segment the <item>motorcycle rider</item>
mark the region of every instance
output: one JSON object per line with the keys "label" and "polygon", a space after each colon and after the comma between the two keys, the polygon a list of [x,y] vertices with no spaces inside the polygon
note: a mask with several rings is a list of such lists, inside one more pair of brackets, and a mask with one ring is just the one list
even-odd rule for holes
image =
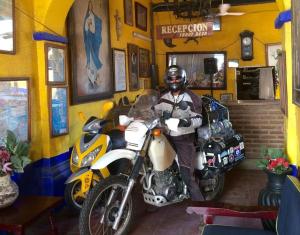
{"label": "motorcycle rider", "polygon": [[201,127],[202,121],[202,103],[200,98],[185,87],[187,80],[185,70],[179,66],[175,65],[171,65],[167,70],[164,79],[169,91],[161,96],[159,102],[155,107],[155,111],[161,112],[164,122],[170,118],[175,118],[179,119],[178,127],[176,131],[167,129],[166,135],[177,152],[182,178],[187,186],[193,201],[203,201],[204,197],[200,191],[199,187],[194,178],[194,162],[196,158],[196,150],[194,145],[195,135],[195,128]]}

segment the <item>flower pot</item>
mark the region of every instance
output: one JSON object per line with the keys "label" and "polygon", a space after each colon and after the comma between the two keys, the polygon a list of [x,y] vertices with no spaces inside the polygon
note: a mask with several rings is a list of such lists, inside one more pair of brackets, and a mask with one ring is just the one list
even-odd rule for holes
{"label": "flower pot", "polygon": [[[281,190],[287,175],[291,173],[293,171],[290,169],[285,172],[281,174],[276,174],[270,171],[266,170],[265,171],[268,177],[268,179],[266,187],[261,190],[259,194],[258,201],[258,205],[263,206],[273,206],[279,208],[280,204],[280,200]],[[274,220],[262,220],[263,225],[265,229],[273,231],[276,231],[276,221]]]}
{"label": "flower pot", "polygon": [[10,206],[17,198],[19,194],[19,190],[17,184],[13,181],[11,180],[10,175],[6,175],[4,176],[0,176],[0,208],[2,208]]}

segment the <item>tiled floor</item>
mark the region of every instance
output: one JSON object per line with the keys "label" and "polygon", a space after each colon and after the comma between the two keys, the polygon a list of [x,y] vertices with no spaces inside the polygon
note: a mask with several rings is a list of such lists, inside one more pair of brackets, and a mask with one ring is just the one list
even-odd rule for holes
{"label": "tiled floor", "polygon": [[[160,208],[154,211],[150,212],[146,210],[146,206],[142,201],[141,195],[137,195],[135,199],[140,206],[136,214],[136,219],[130,235],[185,235],[200,234],[201,226],[201,220],[199,216],[195,215],[189,215],[184,211],[189,204],[189,200],[181,203]],[[266,180],[266,175],[261,171],[239,170],[233,170],[226,175],[224,194],[220,200],[220,201],[232,204],[241,205],[257,205],[258,192],[265,186]],[[78,216],[72,214],[65,208],[64,208],[57,212],[55,216],[56,224],[59,230],[59,234],[70,235],[78,235]],[[34,225],[30,227],[26,233],[26,235],[42,235],[47,234],[47,229],[49,229],[47,218],[41,217]],[[250,225],[248,221],[247,222],[249,226],[257,226],[257,221]],[[232,223],[237,223],[233,221]]]}

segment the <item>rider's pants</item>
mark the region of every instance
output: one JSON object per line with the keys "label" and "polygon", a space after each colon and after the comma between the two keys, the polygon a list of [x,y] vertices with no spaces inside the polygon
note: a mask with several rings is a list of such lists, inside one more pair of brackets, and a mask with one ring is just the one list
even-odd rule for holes
{"label": "rider's pants", "polygon": [[187,186],[189,191],[191,195],[191,199],[194,201],[201,201],[205,200],[199,188],[199,185],[195,182],[194,173],[194,165],[196,158],[196,150],[194,144],[195,135],[194,134],[190,134],[179,136],[168,136],[168,138],[172,144],[177,153],[180,167],[181,174],[184,181]]}

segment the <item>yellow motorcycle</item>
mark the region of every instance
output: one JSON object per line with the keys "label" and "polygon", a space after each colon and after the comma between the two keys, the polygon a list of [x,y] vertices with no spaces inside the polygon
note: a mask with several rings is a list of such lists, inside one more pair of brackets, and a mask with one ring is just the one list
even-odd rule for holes
{"label": "yellow motorcycle", "polygon": [[[83,133],[79,139],[76,142],[73,148],[70,161],[70,167],[72,174],[65,183],[66,185],[64,195],[66,203],[73,211],[77,212],[80,210],[88,192],[97,182],[106,177],[120,173],[125,168],[127,163],[119,161],[115,164],[112,164],[103,169],[96,171],[92,171],[89,167],[106,153],[112,149],[123,148],[125,147],[124,132],[117,130],[112,130],[106,133],[107,134],[102,133],[105,125],[108,121],[101,118],[90,117],[85,123],[83,127]],[[109,111],[113,106],[113,102],[105,103],[103,108],[105,113]],[[82,121],[86,119],[82,113],[80,113],[80,118]]]}

